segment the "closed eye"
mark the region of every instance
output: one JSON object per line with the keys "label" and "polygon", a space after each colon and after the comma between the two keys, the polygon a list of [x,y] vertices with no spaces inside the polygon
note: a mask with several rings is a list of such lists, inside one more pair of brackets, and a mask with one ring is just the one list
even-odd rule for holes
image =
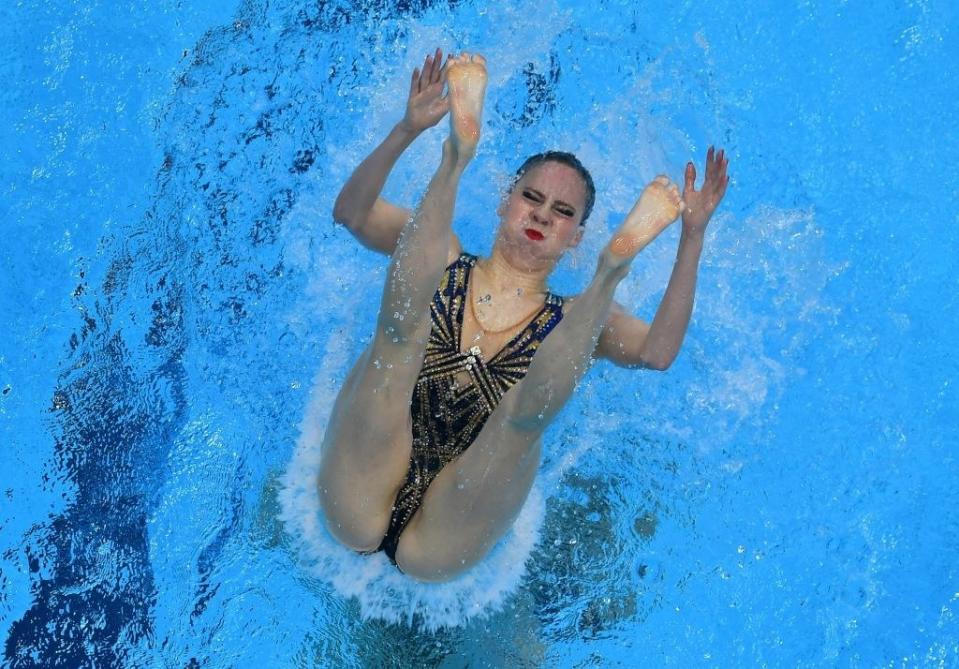
{"label": "closed eye", "polygon": [[[524,198],[534,203],[538,204],[544,202],[544,196],[536,190],[524,189],[522,193]],[[576,211],[564,203],[559,201],[553,208],[559,215],[570,218],[574,217]]]}

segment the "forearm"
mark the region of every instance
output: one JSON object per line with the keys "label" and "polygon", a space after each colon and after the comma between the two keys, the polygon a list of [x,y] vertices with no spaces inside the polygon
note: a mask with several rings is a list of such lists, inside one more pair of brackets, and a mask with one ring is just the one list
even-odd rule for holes
{"label": "forearm", "polygon": [[360,224],[367,219],[386,182],[387,177],[400,156],[420,133],[407,128],[401,121],[391,131],[381,144],[357,167],[341,190],[334,205],[333,216],[336,221],[347,226]]}
{"label": "forearm", "polygon": [[642,357],[650,366],[660,369],[664,369],[671,365],[677,356],[687,330],[692,311],[698,271],[698,266],[703,246],[703,237],[701,233],[684,233],[681,236],[677,258],[662,301],[650,326],[643,348]]}

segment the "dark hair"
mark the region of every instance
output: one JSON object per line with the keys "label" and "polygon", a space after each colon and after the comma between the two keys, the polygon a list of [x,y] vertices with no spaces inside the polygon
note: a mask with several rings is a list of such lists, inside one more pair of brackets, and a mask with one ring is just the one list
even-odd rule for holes
{"label": "dark hair", "polygon": [[595,188],[593,180],[589,172],[573,153],[558,151],[547,151],[528,157],[517,171],[510,189],[531,169],[546,162],[557,162],[573,168],[583,178],[586,194],[584,210],[580,225],[584,225],[593,208],[595,201]]}

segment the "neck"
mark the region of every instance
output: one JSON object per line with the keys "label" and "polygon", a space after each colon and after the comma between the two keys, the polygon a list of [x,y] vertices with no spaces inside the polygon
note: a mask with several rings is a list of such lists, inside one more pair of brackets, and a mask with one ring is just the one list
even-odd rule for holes
{"label": "neck", "polygon": [[498,241],[494,246],[489,258],[482,259],[477,262],[490,288],[498,293],[518,288],[522,290],[524,294],[546,294],[546,280],[553,269],[552,264],[544,266],[524,265],[511,258],[508,253],[504,253]]}

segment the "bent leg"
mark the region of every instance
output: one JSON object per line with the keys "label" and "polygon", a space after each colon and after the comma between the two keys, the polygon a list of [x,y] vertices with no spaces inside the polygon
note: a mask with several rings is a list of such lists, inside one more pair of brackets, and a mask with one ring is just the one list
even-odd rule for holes
{"label": "bent leg", "polygon": [[475,153],[486,78],[483,58],[462,56],[450,68],[449,83],[453,109],[451,116],[451,136],[444,142],[442,161],[412,219],[405,225],[391,259],[373,341],[357,362],[337,398],[324,440],[318,482],[320,502],[326,516],[329,530],[341,542],[359,551],[376,549],[387,530],[393,502],[407,475],[412,445],[410,406],[412,391],[420,371],[431,326],[430,304],[445,269],[452,237],[451,222],[460,177]]}
{"label": "bent leg", "polygon": [[576,384],[589,366],[596,343],[607,318],[615,288],[628,271],[629,264],[638,252],[678,216],[682,206],[677,189],[664,177],[657,177],[647,188],[600,256],[596,273],[587,289],[564,313],[564,318],[540,345],[525,377],[507,392],[473,444],[441,472],[430,485],[422,505],[401,538],[396,560],[409,575],[426,580],[448,580],[479,561],[511,525],[527,496],[539,462],[539,436],[571,396]]}
{"label": "bent leg", "polygon": [[446,266],[451,240],[451,221],[459,179],[466,165],[444,148],[443,160],[414,216],[405,226],[390,262],[373,341],[356,362],[338,396],[324,438],[318,483],[320,498],[330,532],[344,544],[359,551],[375,549],[386,532],[393,501],[406,476],[411,451],[410,398],[422,364],[431,325],[430,304]]}
{"label": "bent leg", "polygon": [[420,507],[401,537],[397,552],[397,562],[405,573],[425,581],[446,581],[479,562],[513,523],[530,491],[540,460],[540,437],[544,429],[570,398],[577,382],[589,367],[591,355],[610,308],[615,288],[629,267],[601,260],[599,269],[584,294],[569,307],[562,320],[541,344],[525,377],[505,395],[474,442],[433,480]]}

